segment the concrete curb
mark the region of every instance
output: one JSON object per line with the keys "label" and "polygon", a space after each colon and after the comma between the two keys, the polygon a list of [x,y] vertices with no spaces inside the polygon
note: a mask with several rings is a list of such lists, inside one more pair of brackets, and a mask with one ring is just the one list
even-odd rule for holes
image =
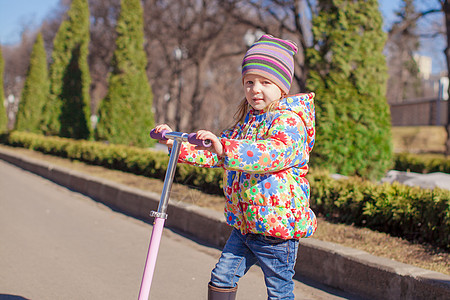
{"label": "concrete curb", "polygon": [[[371,255],[366,252],[311,238],[302,239],[297,264],[295,269],[297,274],[304,276],[338,289],[371,299],[450,299],[450,276],[375,256]],[[160,195],[113,182],[16,154],[11,151],[0,149],[0,159],[32,172],[70,189],[84,194],[121,212],[148,222],[152,221],[148,214],[151,210],[156,210],[160,199]],[[226,224],[222,213],[171,199],[169,205],[166,226],[196,237],[203,241],[219,247],[223,247],[231,230]]]}

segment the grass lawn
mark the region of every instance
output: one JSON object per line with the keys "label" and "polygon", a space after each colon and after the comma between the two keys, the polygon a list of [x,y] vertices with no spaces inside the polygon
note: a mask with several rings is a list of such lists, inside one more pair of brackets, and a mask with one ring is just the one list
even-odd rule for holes
{"label": "grass lawn", "polygon": [[401,152],[416,153],[436,153],[443,154],[445,150],[445,143],[447,136],[447,134],[444,126],[401,126],[401,127],[392,127],[392,134],[394,147],[394,151],[397,153]]}

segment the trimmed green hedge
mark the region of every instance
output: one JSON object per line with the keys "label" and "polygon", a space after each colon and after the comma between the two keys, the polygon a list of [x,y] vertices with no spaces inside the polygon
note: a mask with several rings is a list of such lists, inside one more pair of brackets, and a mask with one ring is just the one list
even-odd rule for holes
{"label": "trimmed green hedge", "polygon": [[[311,186],[311,205],[314,211],[330,220],[366,227],[416,241],[429,243],[450,250],[450,191],[437,188],[431,190],[397,184],[378,184],[355,177],[338,180],[332,179],[327,172],[313,171],[308,176]],[[168,159],[168,155],[164,152],[118,145],[109,145],[102,143],[43,136],[30,133],[18,132],[0,135],[0,142],[11,146],[27,148],[44,153],[114,169],[164,180]],[[211,193],[222,194],[222,169],[212,169],[198,168],[184,164],[178,164],[175,178],[177,182],[198,187],[203,191]]]}
{"label": "trimmed green hedge", "polygon": [[420,173],[426,173],[437,172],[450,173],[450,157],[446,157],[442,155],[426,154],[419,154],[400,153],[395,155],[395,164],[394,169],[400,171],[408,171]]}
{"label": "trimmed green hedge", "polygon": [[450,250],[450,191],[438,188],[432,189],[424,189],[417,187],[412,187],[396,183],[390,184],[386,183],[381,185],[355,177],[337,180],[333,179],[326,173],[314,172],[308,176],[311,186],[311,205],[314,211],[324,216],[329,220],[365,227],[415,241],[429,243]]}

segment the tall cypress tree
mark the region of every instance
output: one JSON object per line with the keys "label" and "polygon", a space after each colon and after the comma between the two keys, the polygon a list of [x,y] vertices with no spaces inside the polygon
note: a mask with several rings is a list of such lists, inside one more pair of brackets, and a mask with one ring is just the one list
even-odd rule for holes
{"label": "tall cypress tree", "polygon": [[26,77],[21,99],[19,104],[18,111],[16,118],[16,124],[15,129],[23,131],[28,131],[36,133],[41,133],[42,113],[44,105],[48,100],[49,94],[49,85],[47,65],[46,55],[43,38],[40,32],[37,37],[31,53],[29,66]]}
{"label": "tall cypress tree", "polygon": [[149,146],[152,142],[148,136],[148,130],[154,126],[154,120],[152,110],[152,103],[153,97],[146,73],[147,58],[143,46],[144,42],[143,21],[143,10],[139,0],[121,1],[121,9],[116,28],[117,33],[116,46],[112,61],[112,71],[109,76],[109,88],[106,96],[101,103],[99,109],[99,120],[96,129],[96,137],[100,140],[106,140],[113,143],[140,146]]}
{"label": "tall cypress tree", "polygon": [[70,8],[68,12],[68,18],[62,23],[54,40],[54,47],[52,55],[52,64],[50,68],[50,91],[51,95],[50,100],[45,107],[45,133],[51,135],[57,135],[65,137],[81,139],[86,139],[90,137],[90,97],[89,92],[91,79],[87,60],[88,56],[89,34],[89,9],[87,0],[73,0]]}
{"label": "tall cypress tree", "polygon": [[4,105],[5,100],[4,95],[4,86],[3,88],[4,82],[3,83],[4,73],[4,61],[2,53],[2,49],[0,45],[0,132],[2,132],[7,131],[8,119],[6,109]]}
{"label": "tall cypress tree", "polygon": [[314,48],[307,50],[307,64],[310,71],[307,83],[309,89],[316,92],[317,140],[312,159],[312,165],[327,168],[331,171],[347,175],[357,175],[373,179],[380,178],[391,165],[392,155],[392,146],[390,124],[390,114],[385,95],[386,90],[387,70],[383,49],[387,35],[382,31],[382,18],[378,8],[378,0],[355,1],[351,0],[318,0],[320,14],[313,19]]}

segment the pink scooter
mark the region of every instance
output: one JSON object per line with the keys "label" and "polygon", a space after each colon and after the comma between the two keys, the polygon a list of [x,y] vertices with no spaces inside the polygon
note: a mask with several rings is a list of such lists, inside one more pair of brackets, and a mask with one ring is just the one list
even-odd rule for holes
{"label": "pink scooter", "polygon": [[170,156],[167,170],[165,176],[164,184],[157,212],[153,211],[149,215],[155,218],[145,266],[139,294],[139,300],[148,300],[149,295],[157,257],[163,229],[165,221],[167,217],[166,211],[168,206],[169,196],[181,147],[181,143],[186,141],[192,144],[207,147],[211,147],[211,141],[197,139],[195,133],[190,134],[177,132],[169,132],[165,130],[157,133],[153,129],[150,133],[150,137],[154,139],[163,140],[173,139],[173,144]]}

